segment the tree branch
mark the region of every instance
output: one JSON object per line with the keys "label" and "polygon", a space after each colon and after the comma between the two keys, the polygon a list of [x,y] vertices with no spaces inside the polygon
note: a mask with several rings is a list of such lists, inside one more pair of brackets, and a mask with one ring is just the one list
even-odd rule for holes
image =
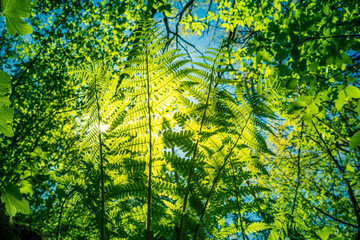
{"label": "tree branch", "polygon": [[353,224],[346,222],[342,220],[338,219],[322,210],[319,208],[315,206],[307,199],[301,194],[300,195],[311,207],[315,209],[319,212],[332,219],[338,222],[355,228],[359,228],[360,227]]}
{"label": "tree branch", "polygon": [[345,174],[343,167],[341,166],[332,154],[329,148],[326,143],[323,139],[315,124],[312,122],[313,125],[318,135],[325,147],[326,151],[337,167],[338,168],[347,187],[349,196],[354,210],[355,215],[357,220],[358,226],[360,226],[360,211],[358,203],[355,196],[352,188],[347,178],[344,176]]}
{"label": "tree branch", "polygon": [[[47,45],[46,44],[48,41],[53,35],[54,34],[49,34],[48,38],[41,43],[41,45],[42,45],[40,49],[33,59],[28,63],[17,80],[12,86],[12,90],[10,95],[10,99],[12,98],[16,87],[17,87],[24,76],[29,69],[35,62],[35,60],[39,57],[41,53]],[[60,20],[58,24],[53,30],[54,33],[62,23],[65,22],[65,21],[68,16],[70,12],[70,8],[69,7],[65,14],[61,21]],[[19,75],[19,73],[12,78],[15,79],[16,79],[17,75]]]}
{"label": "tree branch", "polygon": [[175,30],[176,34],[178,34],[178,31],[179,25],[181,21],[184,14],[189,7],[193,4],[194,0],[190,0],[184,7],[180,13],[179,14],[179,19],[176,25]]}

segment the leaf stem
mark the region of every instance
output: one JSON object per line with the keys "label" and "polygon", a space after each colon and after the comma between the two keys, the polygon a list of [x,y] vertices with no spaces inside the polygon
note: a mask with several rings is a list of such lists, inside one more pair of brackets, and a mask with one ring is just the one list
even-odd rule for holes
{"label": "leaf stem", "polygon": [[245,231],[243,225],[242,217],[240,209],[239,198],[238,188],[237,185],[236,176],[233,164],[230,162],[233,173],[233,178],[235,190],[236,198],[236,202],[239,218],[240,222],[240,226],[243,240],[247,240],[245,238]]}
{"label": "leaf stem", "polygon": [[243,134],[243,132],[246,127],[249,120],[253,113],[253,110],[249,115],[235,143],[232,147],[229,152],[225,158],[223,163],[218,172],[214,180],[210,190],[203,209],[200,218],[200,222],[201,223],[197,224],[193,240],[196,240],[202,221],[205,215],[206,211],[208,205],[212,194],[221,175],[222,171],[225,167],[227,163],[227,162],[236,146],[237,146],[238,142],[242,136]]}
{"label": "leaf stem", "polygon": [[147,96],[148,120],[149,142],[149,168],[147,198],[147,212],[146,233],[146,239],[149,240],[151,239],[151,210],[152,192],[151,194],[152,188],[152,129],[151,124],[152,124],[151,119],[151,115],[150,94],[150,86],[149,65],[149,52],[146,44],[145,43],[146,59],[146,64]]}
{"label": "leaf stem", "polygon": [[100,240],[105,240],[105,206],[104,181],[104,166],[103,151],[102,134],[100,128],[101,130],[101,118],[100,107],[96,78],[95,76],[95,94],[97,107],[98,119],[98,139],[100,147],[99,152],[100,150],[100,202]]}
{"label": "leaf stem", "polygon": [[[208,93],[205,105],[206,106],[203,113],[200,124],[199,132],[201,134],[204,123],[206,115],[210,100],[211,93],[213,80],[214,80],[213,74],[211,74],[211,76],[208,88]],[[187,187],[186,185],[187,190],[184,199],[182,210],[183,215],[186,211],[187,202],[189,195],[189,190],[191,186],[191,182],[193,173],[194,171],[193,167],[192,167],[189,172],[188,178],[187,181]],[[177,239],[182,240],[183,236],[184,218],[184,216],[182,216],[180,221],[179,238]],[[197,139],[195,144],[194,149],[191,160],[194,161],[196,156],[199,143],[199,139]],[[214,70],[214,66],[212,66],[212,73]]]}

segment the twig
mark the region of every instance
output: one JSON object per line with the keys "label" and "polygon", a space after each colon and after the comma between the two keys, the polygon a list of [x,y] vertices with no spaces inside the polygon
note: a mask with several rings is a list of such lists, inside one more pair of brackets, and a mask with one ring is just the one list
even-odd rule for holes
{"label": "twig", "polygon": [[193,48],[200,54],[203,56],[204,56],[204,54],[196,48],[196,46],[192,44],[187,41],[177,33],[172,31],[169,32],[171,33],[177,37],[178,38],[179,38],[184,42]]}
{"label": "twig", "polygon": [[300,195],[311,207],[315,209],[319,212],[336,221],[341,223],[355,228],[359,228],[360,227],[353,224],[349,223],[334,217],[334,216],[331,215],[327,213],[319,208],[315,206],[307,199],[301,194]]}
{"label": "twig", "polygon": [[[46,46],[48,45],[44,44],[53,36],[53,34],[49,34],[48,38],[42,42],[42,46],[38,52],[32,60],[27,64],[25,68],[22,72],[20,76],[17,80],[12,86],[12,90],[10,95],[10,99],[12,98],[15,91],[15,89],[19,84],[22,79],[31,66],[32,66]],[[65,21],[69,14],[70,13],[70,8],[68,8],[69,10],[67,10],[65,15],[63,18],[53,30],[53,32],[55,32],[61,24]],[[16,75],[15,75],[13,79],[16,79],[17,75],[19,75],[19,73]]]}
{"label": "twig", "polygon": [[181,21],[184,14],[189,7],[193,4],[194,0],[190,0],[184,7],[180,13],[179,14],[179,19],[176,25],[175,30],[176,34],[178,34],[178,31],[179,25]]}
{"label": "twig", "polygon": [[[317,210],[317,211],[334,220],[341,223],[355,228],[359,228],[360,227],[353,224],[346,222],[335,217],[325,212],[319,208],[315,206],[307,199],[301,194],[300,195],[306,202],[309,205],[313,208]],[[285,178],[289,183],[289,184],[293,185],[292,181],[285,175],[279,166],[277,166],[279,170],[283,175]]]}
{"label": "twig", "polygon": [[335,134],[336,134],[341,138],[347,143],[349,143],[349,141],[345,138],[335,129],[329,124],[322,120],[316,116],[315,116],[317,120],[324,124],[332,130],[333,130]]}
{"label": "twig", "polygon": [[360,211],[359,206],[358,204],[352,188],[347,178],[344,176],[345,174],[343,167],[342,167],[332,154],[331,151],[324,140],[323,139],[315,124],[312,122],[313,125],[319,137],[323,143],[326,149],[326,151],[337,167],[338,168],[347,187],[349,196],[353,206],[355,215],[357,220],[358,226],[360,226]]}

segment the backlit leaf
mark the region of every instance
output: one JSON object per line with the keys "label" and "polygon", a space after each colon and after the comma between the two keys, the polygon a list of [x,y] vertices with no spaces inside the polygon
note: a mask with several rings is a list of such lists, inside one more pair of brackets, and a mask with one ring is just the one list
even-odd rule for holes
{"label": "backlit leaf", "polygon": [[272,226],[271,226],[266,223],[262,222],[254,222],[247,226],[246,230],[246,234],[252,233],[256,232],[261,231],[272,228]]}
{"label": "backlit leaf", "polygon": [[332,233],[334,232],[335,228],[333,227],[325,227],[320,231],[319,235],[322,240],[327,240]]}
{"label": "backlit leaf", "polygon": [[338,112],[339,111],[340,111],[343,106],[344,105],[346,96],[344,90],[340,90],[339,95],[338,93],[338,98],[339,99],[335,100],[335,106]]}
{"label": "backlit leaf", "polygon": [[5,205],[6,210],[8,214],[12,217],[18,212],[25,214],[30,214],[29,202],[22,198],[19,188],[14,184],[13,183],[9,183],[5,189],[5,190],[1,195],[1,201],[6,204]]}
{"label": "backlit leaf", "polygon": [[13,120],[13,111],[10,107],[6,106],[0,106],[0,133],[3,133],[5,136],[12,137],[14,136],[14,133],[10,124]]}
{"label": "backlit leaf", "polygon": [[357,132],[352,136],[350,140],[349,147],[351,151],[355,149],[356,147],[360,145],[360,131]]}
{"label": "backlit leaf", "polygon": [[360,98],[360,91],[357,87],[353,86],[347,86],[345,89],[346,94],[350,97],[353,98]]}
{"label": "backlit leaf", "polygon": [[29,34],[33,32],[33,31],[32,27],[23,20],[23,18],[29,18],[30,14],[31,7],[31,3],[30,0],[2,0],[3,15],[6,17],[6,26],[8,30],[8,31],[11,35],[15,35],[17,31],[20,35]]}

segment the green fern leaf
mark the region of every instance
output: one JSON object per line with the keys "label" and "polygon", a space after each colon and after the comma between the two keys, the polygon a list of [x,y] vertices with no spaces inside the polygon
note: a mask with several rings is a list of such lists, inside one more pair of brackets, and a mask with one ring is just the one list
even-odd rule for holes
{"label": "green fern leaf", "polygon": [[265,230],[273,228],[271,227],[273,226],[266,224],[268,223],[260,222],[256,222],[249,224],[246,228],[246,234],[252,233]]}

